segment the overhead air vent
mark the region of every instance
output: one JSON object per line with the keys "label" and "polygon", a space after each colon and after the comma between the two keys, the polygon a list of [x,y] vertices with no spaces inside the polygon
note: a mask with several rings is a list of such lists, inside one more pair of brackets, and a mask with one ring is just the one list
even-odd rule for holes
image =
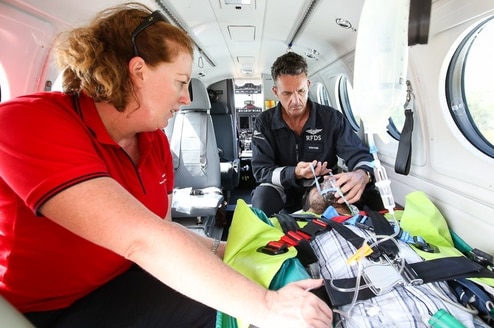
{"label": "overhead air vent", "polygon": [[241,25],[229,25],[228,28],[229,33],[232,41],[243,42],[255,41],[255,33],[256,31],[255,26],[245,25],[239,26]]}
{"label": "overhead air vent", "polygon": [[252,56],[237,56],[237,60],[239,63],[240,64],[254,64],[255,60],[256,59]]}
{"label": "overhead air vent", "polygon": [[250,66],[244,66],[241,68],[241,72],[246,75],[252,75],[253,71],[253,68]]}
{"label": "overhead air vent", "polygon": [[246,75],[250,75],[253,74],[253,67],[255,62],[255,58],[252,56],[237,56],[237,60],[240,65],[240,69],[242,73]]}

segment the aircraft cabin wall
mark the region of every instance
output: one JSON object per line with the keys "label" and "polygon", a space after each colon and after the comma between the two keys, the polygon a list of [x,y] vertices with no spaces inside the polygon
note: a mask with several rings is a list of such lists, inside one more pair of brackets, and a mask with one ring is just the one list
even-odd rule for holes
{"label": "aircraft cabin wall", "polygon": [[[494,159],[483,153],[471,144],[464,136],[455,123],[450,112],[446,98],[446,75],[453,53],[469,31],[494,13],[493,2],[480,1],[437,1],[433,3],[428,44],[409,46],[409,62],[407,79],[411,82],[412,89],[415,96],[414,109],[414,127],[412,141],[412,159],[410,173],[406,176],[395,173],[394,168],[396,155],[398,148],[398,140],[391,138],[386,142],[375,136],[380,160],[386,168],[395,200],[398,204],[405,205],[405,196],[414,191],[424,191],[447,219],[451,228],[472,246],[494,254],[494,245],[491,239],[494,234],[494,173]],[[338,78],[343,75],[353,82],[353,61],[355,53],[353,52],[311,76],[311,81],[322,81],[327,87],[334,107],[342,110],[338,98]],[[486,73],[492,81],[492,62],[486,62]],[[403,104],[407,95],[403,94]]]}
{"label": "aircraft cabin wall", "polygon": [[2,98],[3,101],[29,92],[40,91],[44,89],[47,66],[47,57],[50,51],[50,44],[55,32],[51,23],[37,16],[29,14],[3,3],[0,3],[0,35],[2,40],[2,45],[0,48],[0,83]]}

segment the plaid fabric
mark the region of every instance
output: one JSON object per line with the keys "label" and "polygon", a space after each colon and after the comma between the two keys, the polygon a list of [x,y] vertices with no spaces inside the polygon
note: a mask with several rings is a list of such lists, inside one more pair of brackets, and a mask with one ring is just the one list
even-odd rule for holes
{"label": "plaid fabric", "polygon": [[[335,310],[335,316],[334,327],[377,328],[391,327],[408,328],[431,327],[427,320],[440,309],[444,309],[449,312],[467,328],[476,327],[490,327],[479,318],[449,303],[445,299],[457,304],[455,297],[450,291],[446,282],[425,284],[418,286],[390,286],[391,290],[364,301],[358,301],[354,304],[345,305]],[[357,251],[355,247],[333,230],[316,237],[311,245],[319,259],[321,276],[326,279],[338,279],[356,277],[363,268],[359,269],[359,264],[347,265],[346,260]],[[404,257],[410,264],[422,260],[409,245],[399,242],[400,256]],[[366,232],[352,226],[352,230],[361,236],[366,237]],[[366,259],[362,259],[361,268],[373,264]]]}

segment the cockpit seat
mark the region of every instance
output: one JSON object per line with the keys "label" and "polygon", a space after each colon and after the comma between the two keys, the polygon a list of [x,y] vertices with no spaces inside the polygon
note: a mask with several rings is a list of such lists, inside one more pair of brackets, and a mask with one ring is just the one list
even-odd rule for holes
{"label": "cockpit seat", "polygon": [[200,217],[215,216],[218,208],[223,200],[221,184],[219,155],[211,117],[209,113],[210,102],[206,88],[200,80],[192,79],[190,85],[191,104],[182,107],[172,120],[173,128],[164,130],[173,132],[169,137],[175,169],[175,182],[172,206],[172,218],[189,217]]}
{"label": "cockpit seat", "polygon": [[224,192],[229,192],[235,189],[239,185],[240,177],[240,162],[238,148],[238,143],[234,126],[233,118],[231,112],[226,104],[219,102],[212,102],[210,112],[213,122],[214,130],[220,157],[221,182]]}

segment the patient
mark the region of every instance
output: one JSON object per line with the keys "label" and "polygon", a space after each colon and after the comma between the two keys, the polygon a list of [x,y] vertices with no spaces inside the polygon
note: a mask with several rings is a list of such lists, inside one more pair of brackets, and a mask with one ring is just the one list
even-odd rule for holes
{"label": "patient", "polygon": [[[331,189],[329,182],[329,177],[326,177],[320,186],[321,193],[315,183],[303,196],[302,202],[303,204],[303,211],[312,213],[318,215],[322,215],[330,205],[336,210],[338,214],[343,215],[352,215],[350,210],[345,203],[341,204],[335,201],[335,198],[330,195],[336,193],[336,190]],[[326,195],[324,198],[322,194]]]}

